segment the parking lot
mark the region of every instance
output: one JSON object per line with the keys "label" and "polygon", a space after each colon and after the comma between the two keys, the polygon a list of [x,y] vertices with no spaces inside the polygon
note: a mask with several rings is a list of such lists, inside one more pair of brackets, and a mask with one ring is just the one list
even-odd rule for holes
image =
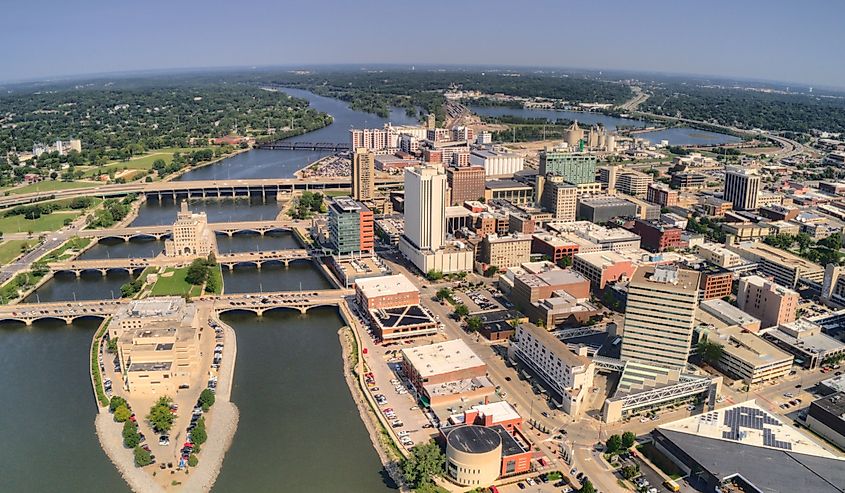
{"label": "parking lot", "polygon": [[356,327],[361,337],[364,360],[368,371],[365,375],[365,380],[368,391],[378,403],[378,410],[386,419],[407,449],[418,443],[425,443],[437,434],[437,428],[419,405],[410,385],[401,373],[401,349],[443,341],[445,337],[441,334],[403,341],[390,342],[380,345],[375,344],[373,332],[369,331],[367,322],[357,315]]}

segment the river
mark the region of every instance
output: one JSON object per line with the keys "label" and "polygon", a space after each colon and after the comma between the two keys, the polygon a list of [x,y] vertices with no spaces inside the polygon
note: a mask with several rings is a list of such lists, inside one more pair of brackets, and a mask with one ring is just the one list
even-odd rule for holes
{"label": "river", "polygon": [[94,427],[96,405],[92,393],[89,372],[90,346],[93,335],[99,324],[99,319],[85,319],[68,326],[62,321],[42,321],[28,328],[18,323],[0,323],[0,373],[4,376],[0,389],[0,492],[114,492],[129,491],[127,486],[100,447]]}
{"label": "river", "polygon": [[[388,491],[393,487],[382,467],[343,377],[341,350],[336,330],[344,324],[334,308],[315,308],[306,315],[284,310],[272,311],[261,317],[241,312],[224,316],[238,334],[238,354],[232,398],[241,410],[239,427],[214,491],[294,491],[303,492]],[[63,321],[45,321],[26,328],[20,324],[0,324],[0,369],[5,379],[0,394],[0,465],[0,491],[78,492],[99,491],[127,491],[127,487],[99,447],[93,424],[96,408],[88,374],[89,345],[98,320],[85,318],[67,326]],[[288,266],[265,266],[262,270],[246,267],[224,272],[225,292],[326,289],[332,287],[319,268],[309,261],[295,261]],[[131,278],[120,271],[103,276],[98,272],[57,275],[27,298],[26,302],[118,298],[120,286]],[[207,211],[210,221],[251,220],[275,217],[280,207],[274,202],[238,200],[192,200],[192,209]],[[221,252],[299,248],[292,234],[279,232],[264,235],[244,234],[217,237]],[[163,242],[150,239],[125,242],[108,239],[91,247],[82,258],[139,257],[161,252]],[[177,207],[172,201],[150,201],[143,206],[136,224],[166,224],[174,219]]]}
{"label": "river", "polygon": [[[286,151],[252,150],[223,160],[215,164],[192,170],[180,176],[176,180],[215,180],[293,177],[294,172],[312,162],[331,153],[314,151]],[[330,114],[333,118],[333,123],[328,126],[309,133],[287,139],[288,142],[316,142],[339,143],[349,142],[349,128],[380,128],[387,122],[395,125],[418,124],[416,117],[408,117],[403,109],[394,108],[390,112],[388,118],[382,118],[376,115],[350,109],[346,103],[337,99],[320,96],[305,90],[285,88],[284,92],[292,96],[308,100],[311,107],[319,111]]]}
{"label": "river", "polygon": [[[601,124],[609,131],[613,131],[619,128],[643,128],[650,125],[661,125],[657,123],[627,118],[616,117],[594,112],[578,112],[561,110],[514,108],[502,106],[471,106],[470,110],[479,115],[486,116],[513,116],[523,118],[541,118],[551,122],[558,120],[577,121],[583,128],[596,124]],[[700,146],[729,144],[741,141],[741,139],[730,135],[684,127],[677,127],[651,132],[637,133],[636,137],[645,139],[653,144],[657,144],[666,139],[670,145],[687,146]]]}

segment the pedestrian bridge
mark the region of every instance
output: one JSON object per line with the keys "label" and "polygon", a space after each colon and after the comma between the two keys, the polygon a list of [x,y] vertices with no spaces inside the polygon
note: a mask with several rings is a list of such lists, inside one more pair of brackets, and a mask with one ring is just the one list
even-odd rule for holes
{"label": "pedestrian bridge", "polygon": [[[336,306],[343,302],[344,298],[352,294],[350,289],[330,289],[328,290],[284,291],[260,293],[250,293],[200,297],[194,300],[198,303],[210,303],[213,309],[218,313],[234,311],[249,311],[261,317],[265,312],[276,309],[292,309],[304,314],[311,308],[326,306]],[[112,316],[124,305],[132,300],[120,299],[118,300],[94,300],[67,302],[27,303],[0,306],[0,322],[20,322],[30,326],[35,321],[55,319],[71,324],[78,319],[90,317],[102,319]]]}

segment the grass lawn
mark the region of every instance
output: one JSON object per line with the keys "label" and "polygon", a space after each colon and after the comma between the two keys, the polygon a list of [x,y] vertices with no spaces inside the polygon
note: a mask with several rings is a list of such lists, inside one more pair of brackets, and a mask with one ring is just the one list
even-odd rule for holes
{"label": "grass lawn", "polygon": [[38,192],[44,192],[70,189],[99,187],[102,183],[76,181],[72,182],[68,182],[56,180],[46,180],[41,182],[32,184],[19,188],[6,190],[10,194],[22,194]]}
{"label": "grass lawn", "polygon": [[[198,296],[202,293],[201,286],[192,285],[186,282],[185,278],[188,268],[167,268],[164,274],[159,275],[158,279],[150,292],[150,296],[182,296],[189,293],[192,296]],[[174,273],[167,277],[163,276],[170,272]]]}
{"label": "grass lawn", "polygon": [[17,215],[6,217],[0,217],[0,232],[7,233],[27,232],[31,231],[35,233],[49,231],[55,231],[63,227],[65,219],[69,218],[73,220],[83,214],[79,211],[57,211],[50,214],[44,215],[37,219],[33,220],[26,219],[21,215]]}
{"label": "grass lawn", "polygon": [[69,251],[73,250],[77,251],[88,246],[92,240],[91,238],[84,238],[74,237],[67,241],[63,245],[44,256],[41,260],[47,262],[52,262],[61,261],[69,259],[72,255]]}
{"label": "grass lawn", "polygon": [[218,295],[222,294],[223,290],[223,282],[222,269],[219,264],[209,270],[209,276],[215,278],[216,282],[217,289],[215,289],[213,294]]}
{"label": "grass lawn", "polygon": [[0,244],[0,264],[4,265],[16,258],[21,254],[21,251],[24,246],[29,247],[36,244],[37,240],[8,240]]}
{"label": "grass lawn", "polygon": [[85,177],[92,177],[101,174],[108,174],[110,170],[119,171],[125,169],[132,169],[145,171],[151,169],[155,160],[160,159],[164,160],[166,164],[170,164],[174,153],[177,152],[191,152],[200,148],[165,148],[152,151],[142,156],[135,157],[127,161],[114,161],[101,166],[85,166],[86,170]]}

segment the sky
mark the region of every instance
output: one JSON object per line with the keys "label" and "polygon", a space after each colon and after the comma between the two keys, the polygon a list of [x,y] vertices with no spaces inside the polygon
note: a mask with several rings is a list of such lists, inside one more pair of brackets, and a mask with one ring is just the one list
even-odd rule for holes
{"label": "sky", "polygon": [[154,0],[135,1],[113,0],[5,0],[2,9],[4,20],[0,35],[0,81],[43,79],[58,76],[140,70],[209,67],[336,64],[427,64],[539,66],[710,75],[797,83],[845,88],[845,28],[845,2],[838,0],[768,1],[754,0],[603,0],[593,1],[547,0],[411,1],[397,0],[240,0],[236,1]]}

